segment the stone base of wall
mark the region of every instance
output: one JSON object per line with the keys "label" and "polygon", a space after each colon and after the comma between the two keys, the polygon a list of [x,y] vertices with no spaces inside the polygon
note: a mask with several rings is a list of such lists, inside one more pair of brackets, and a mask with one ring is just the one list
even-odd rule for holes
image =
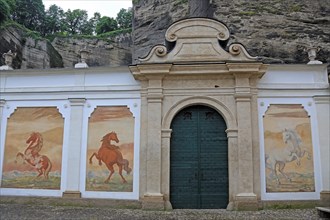
{"label": "stone base of wall", "polygon": [[127,200],[105,199],[95,199],[83,198],[79,198],[47,197],[41,197],[19,196],[0,196],[0,204],[11,203],[15,204],[38,205],[49,205],[53,206],[55,205],[62,206],[66,206],[71,205],[69,206],[94,207],[92,206],[99,207],[123,208],[132,209],[142,209],[141,202],[136,200]]}
{"label": "stone base of wall", "polygon": [[263,209],[298,209],[311,208],[315,208],[316,206],[320,206],[321,201],[319,200],[297,200],[285,201],[281,200],[283,201],[260,201],[260,208]]}
{"label": "stone base of wall", "polygon": [[321,191],[320,194],[320,206],[329,206],[330,202],[330,191]]}
{"label": "stone base of wall", "polygon": [[234,210],[243,211],[257,211],[259,207],[257,197],[254,193],[241,193],[235,196],[234,206]]}
{"label": "stone base of wall", "polygon": [[144,195],[144,196],[141,201],[142,201],[142,209],[147,210],[165,210],[165,203],[163,195]]}
{"label": "stone base of wall", "polygon": [[62,198],[81,198],[81,192],[77,191],[64,191],[62,196],[64,197]]}

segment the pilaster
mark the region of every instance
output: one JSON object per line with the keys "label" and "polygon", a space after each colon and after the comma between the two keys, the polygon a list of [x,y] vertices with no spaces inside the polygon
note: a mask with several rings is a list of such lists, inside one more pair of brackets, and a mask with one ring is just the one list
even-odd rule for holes
{"label": "pilaster", "polygon": [[133,74],[136,79],[144,80],[148,82],[146,85],[146,96],[146,104],[145,102],[146,109],[141,109],[147,111],[147,118],[145,127],[141,128],[147,130],[146,139],[147,137],[146,146],[146,186],[143,198],[142,205],[144,209],[155,209],[164,210],[164,197],[162,187],[162,134],[161,130],[162,126],[162,111],[163,93],[162,80],[169,72],[172,64],[156,64],[154,65],[137,65],[137,67],[130,69],[134,70]]}
{"label": "pilaster", "polygon": [[237,191],[234,198],[235,204],[235,208],[239,210],[257,210],[258,206],[257,196],[254,192],[254,166],[253,147],[252,132],[253,128],[252,117],[252,94],[250,78],[253,76],[259,75],[259,69],[260,65],[256,64],[248,64],[244,70],[244,65],[240,64],[239,65],[231,64],[229,66],[229,71],[232,72],[235,77],[235,92],[234,96],[236,104],[236,110],[238,134],[237,143],[237,159],[238,163],[237,168],[237,181],[238,179]]}
{"label": "pilaster", "polygon": [[164,195],[165,205],[165,209],[167,210],[172,209],[172,206],[169,200],[170,187],[168,183],[170,182],[170,141],[172,129],[162,129],[162,135],[161,133],[162,139],[161,155],[162,157],[162,176],[161,174],[162,179],[161,181],[162,187],[162,191]]}
{"label": "pilaster", "polygon": [[77,198],[81,197],[81,192],[79,191],[80,177],[80,166],[81,156],[82,134],[83,111],[86,100],[83,98],[73,98],[69,99],[71,108],[70,121],[69,138],[68,150],[67,173],[67,179],[66,188],[63,193],[63,197],[72,197]]}
{"label": "pilaster", "polygon": [[[321,135],[325,132],[319,132],[319,136],[320,156],[322,183],[322,188],[320,194],[321,203],[326,204],[330,204],[330,160],[329,162],[330,154],[330,140],[329,135]],[[330,123],[329,119],[330,115],[330,96],[315,96],[314,99],[316,108],[318,125],[318,131],[330,131]]]}
{"label": "pilaster", "polygon": [[227,210],[233,210],[234,208],[234,204],[235,198],[236,197],[232,196],[237,194],[238,186],[238,181],[236,181],[238,178],[238,169],[239,171],[237,160],[238,162],[238,140],[237,142],[238,136],[238,130],[236,129],[228,129],[226,130],[228,141],[228,168],[229,188],[229,203],[227,207]]}
{"label": "pilaster", "polygon": [[[0,119],[3,120],[3,109],[5,105],[6,101],[4,99],[0,99]],[[2,133],[2,127],[0,122],[0,136]]]}

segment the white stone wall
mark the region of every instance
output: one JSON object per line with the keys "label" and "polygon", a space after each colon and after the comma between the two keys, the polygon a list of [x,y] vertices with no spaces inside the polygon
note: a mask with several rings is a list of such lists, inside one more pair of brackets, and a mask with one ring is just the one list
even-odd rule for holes
{"label": "white stone wall", "polygon": [[[24,70],[26,71],[4,71],[0,72],[0,91],[1,95],[0,100],[1,131],[0,166],[0,182],[1,180],[3,167],[7,122],[13,112],[19,107],[47,107],[56,106],[64,119],[64,133],[62,155],[61,185],[60,190],[23,189],[9,188],[0,188],[0,195],[43,196],[61,196],[67,192],[75,193],[83,197],[98,198],[129,199],[138,199],[139,191],[139,153],[140,131],[140,83],[134,79],[127,67],[106,67],[102,68],[78,69]],[[88,119],[91,113],[98,106],[127,106],[130,110],[135,118],[134,125],[134,147],[133,192],[89,192],[85,190],[86,166],[86,157],[88,126]],[[118,173],[117,166],[114,170]]]}
{"label": "white stone wall", "polygon": [[[328,83],[327,65],[270,65],[265,75],[263,76],[258,85],[259,90],[258,97],[259,130],[260,146],[261,200],[316,200],[320,199],[322,192],[329,193],[329,186],[330,182],[329,173],[329,155],[330,147],[329,132],[330,114],[329,110],[330,100],[329,81]],[[271,192],[273,193],[266,192],[265,167],[265,154],[264,137],[263,118],[268,107],[272,104],[300,104],[307,112],[310,118],[311,126],[314,162],[315,192]]]}

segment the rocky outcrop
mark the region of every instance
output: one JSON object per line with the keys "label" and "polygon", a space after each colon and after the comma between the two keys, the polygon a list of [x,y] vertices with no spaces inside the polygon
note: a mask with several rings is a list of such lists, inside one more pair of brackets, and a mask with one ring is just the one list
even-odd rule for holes
{"label": "rocky outcrop", "polygon": [[[127,65],[131,64],[132,59],[131,44],[131,33],[124,33],[111,37],[105,38],[101,40],[96,37],[86,38],[62,37],[56,37],[51,44],[47,39],[31,37],[27,30],[18,26],[13,25],[13,26],[4,27],[0,29],[0,55],[9,51],[10,50],[17,53],[17,55],[13,61],[13,69],[33,69],[56,68],[66,67],[69,68],[73,68],[76,63],[79,62],[79,50],[85,48],[85,47],[92,52],[86,63],[90,66]],[[4,60],[0,58],[0,66],[4,64]]]}
{"label": "rocky outcrop", "polygon": [[[251,55],[258,56],[266,63],[308,63],[308,57],[305,48],[312,45],[320,47],[318,54],[317,59],[325,63],[330,63],[330,4],[326,1],[318,0],[314,1],[304,0],[261,0],[257,1],[235,0],[221,0],[217,1],[208,1],[209,7],[212,8],[213,16],[208,16],[223,22],[227,25],[232,35],[229,41],[229,45],[234,42],[239,42],[245,45]],[[137,62],[138,57],[145,57],[153,45],[164,44],[164,37],[166,29],[174,22],[189,17],[195,17],[191,10],[196,10],[196,0],[138,0],[133,2],[134,19],[133,22],[133,63]],[[204,4],[201,8],[205,8]]]}
{"label": "rocky outcrop", "polygon": [[4,65],[5,63],[3,58],[2,60],[2,54],[7,52],[10,50],[17,53],[16,57],[13,61],[13,68],[17,69],[21,67],[22,59],[22,53],[23,37],[23,32],[22,30],[11,27],[6,27],[8,28],[1,28],[0,31],[0,66]]}
{"label": "rocky outcrop", "polygon": [[[60,55],[47,40],[43,39],[35,39],[29,36],[25,29],[13,26],[8,26],[0,29],[0,55],[10,50],[17,53],[16,57],[13,61],[13,69],[31,69],[54,68],[63,67],[62,58]],[[4,65],[4,60],[1,58],[0,65]]]}
{"label": "rocky outcrop", "polygon": [[132,59],[131,54],[131,34],[121,34],[115,37],[107,39],[87,38],[58,37],[53,40],[52,44],[57,51],[61,54],[64,63],[64,67],[68,67],[72,68],[76,63],[80,61],[79,50],[83,49],[85,48],[91,52],[89,57],[86,62],[90,67],[95,66],[123,65],[129,65]]}

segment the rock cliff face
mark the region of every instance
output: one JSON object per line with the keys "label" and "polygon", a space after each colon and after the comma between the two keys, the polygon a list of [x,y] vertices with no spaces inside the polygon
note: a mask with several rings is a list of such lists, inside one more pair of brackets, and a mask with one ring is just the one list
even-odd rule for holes
{"label": "rock cliff face", "polygon": [[133,24],[133,62],[136,64],[138,57],[145,57],[153,45],[160,44],[164,44],[164,37],[166,29],[174,22],[185,18],[203,15],[196,4],[201,4],[200,10],[208,8],[212,10],[205,11],[204,17],[208,17],[216,19],[225,23],[228,27],[232,35],[229,41],[229,45],[234,42],[239,42],[245,45],[251,55],[261,57],[264,62],[269,63],[307,63],[308,59],[307,52],[303,50],[310,45],[321,47],[316,58],[325,63],[330,63],[330,6],[329,1],[319,0],[312,1],[306,0],[260,0],[256,1],[240,0],[211,0],[207,1],[189,0],[135,0],[133,4],[134,17]]}
{"label": "rock cliff face", "polygon": [[58,37],[53,40],[52,44],[57,51],[61,54],[64,63],[64,67],[72,68],[80,60],[79,51],[80,50],[86,47],[91,53],[89,57],[86,62],[90,67],[95,66],[122,65],[129,65],[132,59],[131,52],[131,34],[122,34],[108,40],[91,39],[83,38],[74,38],[66,37],[60,38]]}
{"label": "rock cliff face", "polygon": [[[31,37],[26,36],[27,34],[25,31],[19,28],[10,26],[10,27],[0,29],[0,55],[11,50],[17,53],[16,57],[13,61],[13,68],[18,69],[33,69],[52,68],[63,67],[62,57],[60,55],[47,40],[34,39]],[[0,65],[4,65],[4,61],[2,58],[0,61]]]}
{"label": "rock cliff face", "polygon": [[[45,40],[36,40],[26,36],[25,31],[15,27],[0,28],[0,54],[4,53],[10,50],[18,54],[14,61],[14,68],[43,68],[66,67],[72,68],[79,60],[79,50],[85,47],[92,52],[86,63],[90,66],[121,65],[127,65],[138,62],[138,57],[145,57],[152,47],[157,44],[164,44],[164,37],[166,29],[174,22],[189,17],[208,17],[224,22],[228,27],[232,34],[228,44],[239,42],[243,44],[251,55],[258,56],[266,63],[308,63],[308,57],[305,48],[309,46],[318,46],[320,50],[317,55],[317,59],[325,63],[330,63],[330,0],[260,0],[256,1],[242,0],[133,0],[133,34],[124,34],[104,40],[81,38],[55,38],[51,44]],[[0,58],[0,65],[4,64],[4,60]]]}
{"label": "rock cliff face", "polygon": [[[10,26],[5,28],[0,29],[0,55],[10,50],[17,53],[16,57],[13,61],[13,69],[33,69],[56,68],[66,67],[69,68],[73,68],[76,63],[80,61],[79,50],[85,48],[91,51],[90,57],[87,61],[88,66],[128,65],[131,64],[132,59],[131,44],[131,34],[127,33],[118,35],[104,40],[85,38],[71,38],[69,37],[55,38],[52,43],[45,39],[36,39],[27,36],[26,30],[14,26]],[[0,66],[4,64],[4,60],[0,57]]]}

